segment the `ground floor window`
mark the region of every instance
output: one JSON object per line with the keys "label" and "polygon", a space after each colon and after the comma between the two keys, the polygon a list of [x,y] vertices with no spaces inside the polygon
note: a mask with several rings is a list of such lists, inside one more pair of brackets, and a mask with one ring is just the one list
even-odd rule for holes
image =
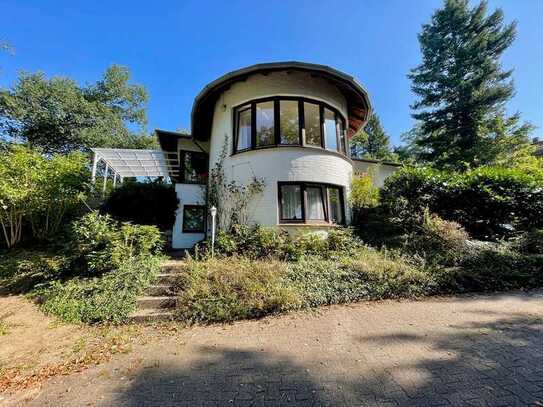
{"label": "ground floor window", "polygon": [[205,206],[199,205],[183,205],[183,220],[182,233],[205,233]]}
{"label": "ground floor window", "polygon": [[279,182],[278,187],[279,194],[278,198],[280,223],[325,223],[344,224],[345,220],[343,190],[342,187],[333,185],[325,184],[302,182]]}

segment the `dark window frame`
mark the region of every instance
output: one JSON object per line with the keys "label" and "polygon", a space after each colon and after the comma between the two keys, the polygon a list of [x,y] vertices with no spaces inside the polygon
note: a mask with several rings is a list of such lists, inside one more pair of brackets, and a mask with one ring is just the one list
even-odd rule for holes
{"label": "dark window frame", "polygon": [[[300,96],[271,96],[252,100],[233,107],[233,132],[232,155],[244,152],[270,148],[285,147],[320,148],[349,157],[347,153],[347,138],[345,134],[343,136],[345,143],[345,150],[341,149],[341,141],[337,123],[340,121],[344,134],[346,130],[346,120],[338,109],[325,102],[318,100]],[[256,105],[259,103],[268,102],[273,100],[274,110],[274,143],[260,146],[256,146]],[[298,101],[298,129],[299,139],[297,144],[287,144],[281,143],[280,106],[280,101]],[[319,114],[321,143],[320,147],[312,144],[307,144],[303,134],[305,127],[305,121],[304,102],[310,103],[319,106]],[[239,112],[251,109],[251,144],[249,148],[238,150]],[[336,136],[338,149],[333,150],[327,149],[326,145],[324,129],[324,107],[333,112],[336,122]]]}
{"label": "dark window frame", "polygon": [[206,163],[206,168],[210,169],[209,168],[209,155],[206,153],[201,151],[183,150],[179,150],[179,154],[180,172],[179,177],[181,182],[179,183],[191,184],[206,185],[208,176],[207,174],[204,179],[194,181],[186,179],[186,166],[185,161],[186,157],[186,153],[197,154],[205,157]]}
{"label": "dark window frame", "polygon": [[338,194],[339,198],[341,212],[342,222],[338,223],[338,224],[342,225],[346,225],[345,206],[344,195],[344,191],[343,187],[335,185],[328,185],[326,189],[326,198],[329,211],[329,215],[331,219],[331,213],[330,194],[330,190],[338,190]]}
{"label": "dark window frame", "polygon": [[[207,216],[206,215],[206,206],[204,205],[197,205],[192,204],[188,205],[183,205],[183,214],[182,229],[182,233],[205,233],[206,227]],[[186,220],[185,211],[188,209],[201,209],[203,212],[203,218],[202,225],[201,229],[188,229],[186,224]]]}
{"label": "dark window frame", "polygon": [[[278,204],[279,224],[314,224],[329,225],[333,224],[330,219],[330,208],[329,189],[335,189],[339,190],[340,205],[342,213],[343,222],[338,225],[346,225],[346,212],[344,196],[344,187],[340,185],[325,183],[298,181],[280,181],[277,183],[278,187]],[[302,219],[288,219],[282,217],[282,187],[287,185],[296,185],[300,187],[302,202],[301,213],[302,211]],[[307,187],[317,187],[321,188],[321,198],[322,200],[325,220],[309,219],[307,218],[308,208]]]}

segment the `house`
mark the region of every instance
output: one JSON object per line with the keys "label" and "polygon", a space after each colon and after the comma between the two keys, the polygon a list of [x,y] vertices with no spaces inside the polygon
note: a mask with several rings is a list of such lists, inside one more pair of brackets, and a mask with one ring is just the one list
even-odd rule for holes
{"label": "house", "polygon": [[248,203],[249,222],[269,226],[279,226],[293,233],[300,231],[324,231],[350,222],[351,212],[347,199],[353,175],[373,169],[376,184],[382,184],[385,178],[397,169],[398,164],[366,160],[352,160],[349,155],[349,139],[363,128],[370,114],[371,106],[368,93],[358,81],[350,76],[327,66],[297,62],[275,62],[255,65],[228,73],[207,85],[196,97],[192,111],[191,135],[161,130],[156,131],[162,151],[163,159],[155,152],[132,150],[95,149],[94,177],[98,160],[103,160],[113,171],[113,178],[162,173],[169,176],[174,183],[180,203],[172,238],[173,248],[188,248],[206,237],[208,212],[205,192],[209,171],[221,163],[225,179],[244,186],[256,179],[263,180],[263,190]]}

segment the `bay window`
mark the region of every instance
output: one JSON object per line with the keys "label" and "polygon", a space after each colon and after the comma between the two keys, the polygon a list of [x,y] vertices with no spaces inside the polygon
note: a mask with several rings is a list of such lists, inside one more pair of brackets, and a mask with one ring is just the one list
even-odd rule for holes
{"label": "bay window", "polygon": [[237,150],[243,150],[251,148],[251,129],[252,125],[251,106],[246,106],[239,109],[238,114],[237,137]]}
{"label": "bay window", "polygon": [[299,130],[299,113],[298,111],[299,107],[298,101],[294,100],[279,100],[280,112],[280,144],[289,145],[300,145]]}
{"label": "bay window", "polygon": [[323,145],[321,132],[320,113],[320,108],[318,104],[307,102],[303,102],[304,116],[305,145],[321,147]]}
{"label": "bay window", "polygon": [[301,97],[286,97],[277,96],[249,102],[234,109],[234,152],[270,147],[290,146],[311,147],[323,148],[346,155],[345,121],[342,116],[337,110],[323,102],[316,101]]}
{"label": "bay window", "polygon": [[274,136],[275,132],[274,130],[275,126],[274,121],[274,101],[256,103],[256,146],[266,146],[275,144]]}
{"label": "bay window", "polygon": [[278,186],[279,198],[279,213],[280,223],[320,223],[345,224],[344,204],[343,195],[343,188],[339,186],[325,184],[301,182],[279,182]]}

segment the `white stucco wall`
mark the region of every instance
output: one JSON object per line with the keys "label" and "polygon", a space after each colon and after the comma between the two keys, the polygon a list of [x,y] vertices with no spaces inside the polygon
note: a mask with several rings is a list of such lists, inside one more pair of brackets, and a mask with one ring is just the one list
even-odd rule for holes
{"label": "white stucco wall", "polygon": [[[346,100],[336,87],[321,78],[315,78],[306,73],[296,72],[290,73],[278,72],[265,75],[256,75],[249,77],[246,81],[233,84],[229,90],[225,91],[219,99],[215,107],[210,145],[210,169],[215,165],[225,144],[227,149],[227,156],[224,163],[225,175],[243,184],[248,184],[254,176],[265,179],[265,190],[252,204],[249,211],[250,221],[264,225],[277,225],[279,216],[277,182],[282,181],[301,181],[327,183],[343,186],[345,191],[345,199],[348,195],[353,171],[350,159],[335,153],[316,148],[282,147],[249,151],[232,155],[233,125],[233,108],[253,99],[271,96],[302,96],[323,101],[339,110],[347,120]],[[350,210],[346,207],[346,218],[350,221]]]}
{"label": "white stucco wall", "polygon": [[205,233],[182,233],[183,217],[183,205],[205,205],[205,199],[202,185],[188,184],[176,184],[175,188],[179,201],[179,205],[176,214],[176,220],[173,228],[172,239],[172,248],[177,249],[191,248],[205,237]]}
{"label": "white stucco wall", "polygon": [[385,179],[401,168],[402,167],[383,163],[374,163],[370,162],[353,160],[353,166],[354,176],[359,175],[370,172],[373,174],[373,183],[378,187],[383,187]]}

